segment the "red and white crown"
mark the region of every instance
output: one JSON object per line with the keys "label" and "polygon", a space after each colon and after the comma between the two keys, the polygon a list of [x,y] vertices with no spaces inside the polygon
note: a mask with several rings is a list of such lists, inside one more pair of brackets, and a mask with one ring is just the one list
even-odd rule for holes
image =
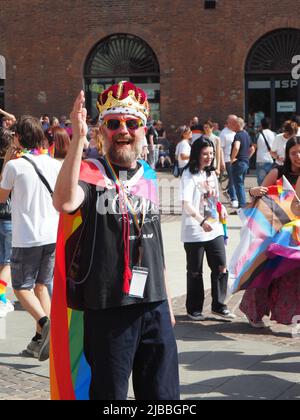
{"label": "red and white crown", "polygon": [[133,115],[140,118],[146,126],[147,119],[149,115],[150,109],[146,93],[141,89],[137,87],[132,83],[127,81],[122,81],[107,89],[98,95],[98,100],[96,105],[99,112],[99,120],[101,124],[107,114],[119,114],[117,113]]}

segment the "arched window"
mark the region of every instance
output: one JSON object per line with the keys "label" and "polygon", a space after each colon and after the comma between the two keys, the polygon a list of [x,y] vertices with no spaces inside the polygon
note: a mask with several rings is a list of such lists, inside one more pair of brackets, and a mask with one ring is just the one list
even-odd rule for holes
{"label": "arched window", "polygon": [[246,109],[249,121],[256,129],[259,125],[260,121],[263,116],[271,117],[273,128],[277,129],[281,127],[282,123],[296,113],[300,113],[300,84],[295,77],[293,70],[295,67],[295,57],[300,55],[300,30],[296,29],[279,29],[265,35],[256,42],[251,49],[248,55],[245,68],[246,88]]}
{"label": "arched window", "polygon": [[160,115],[160,74],[158,61],[153,51],[145,41],[135,36],[127,34],[115,34],[99,42],[92,50],[87,58],[84,71],[85,86],[88,111],[94,118],[97,114],[95,106],[98,94],[112,84],[117,83],[122,80],[127,80],[132,82],[146,91],[151,105],[152,114],[155,119],[158,119]]}

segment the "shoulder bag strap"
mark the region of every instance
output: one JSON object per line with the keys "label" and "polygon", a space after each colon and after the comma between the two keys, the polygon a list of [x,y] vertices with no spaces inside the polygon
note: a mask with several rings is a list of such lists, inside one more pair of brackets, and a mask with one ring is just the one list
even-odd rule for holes
{"label": "shoulder bag strap", "polygon": [[49,192],[52,198],[53,192],[53,191],[50,186],[48,182],[44,176],[40,171],[35,163],[31,159],[26,156],[22,156],[22,158],[31,163],[40,179],[46,187]]}

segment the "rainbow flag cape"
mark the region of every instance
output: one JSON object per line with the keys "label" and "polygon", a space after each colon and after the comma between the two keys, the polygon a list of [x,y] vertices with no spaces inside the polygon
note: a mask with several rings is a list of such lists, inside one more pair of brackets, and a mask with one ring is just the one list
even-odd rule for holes
{"label": "rainbow flag cape", "polygon": [[[74,248],[77,244],[77,239],[83,225],[81,210],[78,210],[74,215],[61,214],[59,223],[56,253],[56,259],[54,277],[54,285],[52,301],[51,318],[50,372],[51,400],[89,400],[90,369],[83,353],[83,312],[74,310],[67,307],[66,285],[66,274]],[[132,194],[158,204],[158,194],[156,173],[144,161],[140,161],[141,167],[137,173],[128,183]],[[106,172],[101,162],[93,159],[82,162],[80,174],[80,180],[104,188],[111,184],[111,180],[106,176]]]}
{"label": "rainbow flag cape", "polygon": [[229,264],[229,275],[228,294],[249,288],[268,288],[273,280],[280,277],[287,272],[300,267],[300,220],[291,212],[291,205],[292,201],[295,196],[295,190],[284,176],[276,185],[269,187],[268,195],[262,197],[256,200],[240,212],[240,216],[243,224],[241,231],[241,240]]}

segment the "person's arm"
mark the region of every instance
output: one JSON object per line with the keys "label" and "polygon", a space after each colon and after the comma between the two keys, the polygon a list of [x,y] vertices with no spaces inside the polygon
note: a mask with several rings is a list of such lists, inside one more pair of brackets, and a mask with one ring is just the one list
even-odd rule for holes
{"label": "person's arm", "polygon": [[70,115],[73,131],[73,137],[63,164],[58,176],[53,196],[53,204],[57,211],[70,213],[78,209],[84,200],[84,193],[82,188],[78,185],[82,155],[87,133],[87,129],[86,118],[87,112],[83,105],[85,100],[83,91],[81,91],[74,103],[72,111]]}
{"label": "person's arm", "polygon": [[300,194],[300,177],[298,177],[298,178],[295,190],[296,194],[296,195],[292,202],[291,207],[292,212],[296,215],[294,216],[300,217],[300,202],[299,198]]}
{"label": "person's arm", "polygon": [[249,159],[252,157],[255,152],[256,149],[255,149],[254,145],[251,145],[249,149]]}
{"label": "person's arm", "polygon": [[7,112],[0,108],[0,114],[2,114],[6,117],[13,121],[14,122],[16,122],[16,117],[14,115]]}
{"label": "person's arm", "polygon": [[240,141],[237,140],[233,142],[231,154],[231,164],[233,164],[236,160],[237,162],[237,158],[240,148],[241,144]]}
{"label": "person's arm", "polygon": [[267,194],[268,192],[268,187],[276,184],[278,176],[278,170],[279,169],[275,168],[274,169],[270,171],[268,175],[265,178],[261,186],[255,187],[249,189],[249,195],[253,198],[262,197],[262,196]]}
{"label": "person's arm", "polygon": [[216,137],[216,175],[219,176],[221,171],[221,142],[219,137]]}

